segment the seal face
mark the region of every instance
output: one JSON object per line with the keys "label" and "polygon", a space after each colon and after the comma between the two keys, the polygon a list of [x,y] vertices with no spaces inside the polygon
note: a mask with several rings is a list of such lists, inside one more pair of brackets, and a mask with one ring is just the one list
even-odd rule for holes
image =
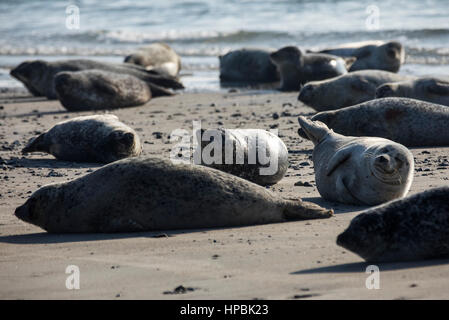
{"label": "seal face", "polygon": [[[208,160],[201,157],[201,164],[235,175],[261,185],[266,185],[275,184],[283,178],[288,168],[288,150],[284,143],[279,137],[268,131],[257,129],[221,129],[215,129],[203,130],[197,133],[197,141],[201,141],[201,149],[196,149],[203,157],[204,153],[212,159]],[[213,153],[218,150],[222,155]]]}
{"label": "seal face", "polygon": [[18,218],[41,227],[49,232],[124,232],[235,226],[280,222],[297,219],[329,218],[334,212],[313,204],[296,200],[284,200],[265,188],[235,176],[208,167],[186,164],[174,164],[170,161],[156,158],[143,158],[139,157],[121,160],[102,167],[91,173],[70,182],[45,186],[33,193],[24,205],[17,208],[15,213]]}
{"label": "seal face", "polygon": [[22,153],[37,152],[45,152],[51,154],[60,160],[80,162],[92,162],[107,163],[128,157],[132,157],[140,155],[142,148],[139,137],[135,131],[118,120],[117,116],[110,114],[101,115],[83,116],[74,118],[58,123],[54,127],[31,140],[28,144],[22,151]]}
{"label": "seal face", "polygon": [[[347,73],[347,64],[342,58],[327,54],[312,53],[304,54],[299,48],[292,46],[288,46],[270,54],[270,59],[277,67],[280,72],[281,78],[281,83],[280,90],[289,91],[298,91],[302,84],[311,81],[327,79]],[[352,58],[349,64],[355,62]]]}
{"label": "seal face", "polygon": [[313,158],[317,188],[322,197],[328,200],[349,204],[364,205],[377,205],[398,198],[404,197],[409,190],[413,179],[414,161],[412,153],[405,147],[388,139],[369,137],[347,137],[335,133],[324,124],[317,121],[313,122],[300,116],[298,119],[302,129],[315,146],[313,153]]}
{"label": "seal face", "polygon": [[152,70],[160,74],[166,75],[174,77],[178,76],[179,72],[181,68],[181,59],[171,47],[164,43],[154,43],[147,46],[140,48],[135,52],[132,53],[125,58],[124,62],[131,63],[145,67],[148,70]]}
{"label": "seal face", "polygon": [[153,97],[173,95],[165,88],[180,89],[184,88],[180,82],[172,77],[159,75],[142,67],[133,64],[127,63],[118,64],[102,62],[84,59],[75,59],[73,60],[63,60],[51,62],[47,62],[42,60],[27,61],[22,63],[11,71],[11,75],[23,83],[29,89],[32,94],[37,95],[45,96],[49,99],[55,99],[57,98],[54,86],[54,76],[58,73],[64,71],[76,71],[89,70],[93,69],[135,76],[141,80],[146,82],[151,89]]}
{"label": "seal face", "polygon": [[357,254],[367,261],[372,262],[405,261],[449,257],[449,200],[449,187],[442,187],[429,190],[364,211],[354,218],[347,229],[337,237],[337,244]]}
{"label": "seal face", "polygon": [[54,84],[57,96],[63,106],[70,111],[79,111],[109,109],[129,107],[141,105],[149,101],[151,97],[151,92],[147,84],[143,81],[133,76],[97,70],[84,70],[86,71],[68,72],[61,72],[55,75]]}
{"label": "seal face", "polygon": [[439,104],[449,106],[449,81],[446,79],[430,77],[423,77],[418,79],[384,84],[378,87],[376,91],[376,98],[391,97],[405,97]]}
{"label": "seal face", "polygon": [[[312,121],[321,121],[336,132],[343,135],[354,136],[369,136],[386,138],[409,147],[444,146],[449,146],[449,132],[447,129],[449,121],[449,108],[445,106],[407,98],[382,98],[365,102],[354,106],[332,111],[321,112],[312,117]],[[301,136],[305,137],[304,133],[300,133]]]}
{"label": "seal face", "polygon": [[305,85],[299,93],[298,100],[304,103],[318,111],[333,110],[361,103],[375,98],[377,88],[384,83],[402,81],[412,77],[399,75],[391,72],[375,70],[364,70],[362,71],[351,72],[338,77],[326,80],[310,82]]}

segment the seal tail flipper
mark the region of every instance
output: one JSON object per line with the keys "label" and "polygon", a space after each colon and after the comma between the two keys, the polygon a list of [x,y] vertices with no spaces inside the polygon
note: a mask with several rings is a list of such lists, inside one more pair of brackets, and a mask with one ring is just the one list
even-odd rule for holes
{"label": "seal tail flipper", "polygon": [[172,96],[175,94],[173,93],[167,89],[164,88],[153,83],[147,83],[150,88],[152,97],[168,96]]}
{"label": "seal tail flipper", "polygon": [[22,154],[24,154],[37,151],[46,151],[44,147],[43,146],[44,134],[42,134],[34,138],[31,138],[28,143],[22,150]]}
{"label": "seal tail flipper", "polygon": [[323,219],[332,217],[334,215],[334,211],[331,209],[327,209],[320,206],[316,204],[309,202],[304,202],[300,200],[286,200],[284,212],[284,218],[287,220],[296,220],[319,219]]}
{"label": "seal tail flipper", "polygon": [[298,121],[301,127],[301,134],[298,130],[298,134],[303,137],[307,137],[310,140],[316,145],[329,133],[332,132],[325,124],[319,121],[313,121],[309,120],[302,116],[298,116]]}
{"label": "seal tail flipper", "polygon": [[326,175],[329,176],[341,165],[351,157],[352,153],[352,146],[348,146],[339,150],[333,155],[328,164],[326,170]]}

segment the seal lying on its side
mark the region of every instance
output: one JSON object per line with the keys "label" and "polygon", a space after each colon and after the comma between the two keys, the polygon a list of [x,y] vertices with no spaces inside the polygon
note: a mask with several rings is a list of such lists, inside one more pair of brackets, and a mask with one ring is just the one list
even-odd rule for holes
{"label": "seal lying on its side", "polygon": [[83,59],[75,60],[63,60],[51,62],[40,60],[27,61],[22,63],[10,72],[10,75],[22,82],[33,95],[45,96],[49,99],[55,99],[57,98],[54,86],[54,76],[58,73],[64,71],[77,71],[94,69],[122,74],[132,75],[144,81],[151,87],[152,97],[172,95],[172,93],[164,88],[179,89],[184,88],[182,84],[172,77],[162,76],[147,70],[145,68],[132,64],[127,63],[115,64]]}
{"label": "seal lying on its side", "polygon": [[374,69],[383,70],[393,72],[398,72],[405,59],[405,52],[401,43],[396,41],[385,42],[379,41],[373,41],[375,42],[348,43],[339,47],[318,51],[321,53],[325,53],[343,57],[355,57],[358,59],[352,65],[349,70],[351,72],[359,70]]}
{"label": "seal lying on its side", "polygon": [[235,82],[241,84],[264,83],[279,82],[279,74],[275,65],[271,62],[270,57],[271,51],[263,49],[251,49],[247,49],[235,50],[219,57],[220,73],[220,81],[226,83],[231,83]]}
{"label": "seal lying on its side", "polygon": [[304,54],[299,48],[292,46],[288,46],[270,54],[270,59],[277,67],[280,72],[281,80],[280,90],[287,91],[297,91],[300,89],[301,85],[310,81],[321,80],[335,77],[344,74],[346,74],[349,67],[355,60],[355,58],[348,58],[346,61],[339,57],[333,55],[312,53]]}
{"label": "seal lying on its side", "polygon": [[128,157],[138,156],[141,152],[142,148],[139,137],[135,131],[118,120],[117,116],[110,114],[101,115],[83,116],[70,119],[59,123],[49,130],[41,134],[28,143],[21,153],[38,152],[44,152],[49,153],[61,160],[80,162],[92,162],[107,163]]}
{"label": "seal lying on its side", "polygon": [[313,153],[313,159],[317,189],[322,197],[328,200],[349,204],[364,205],[377,205],[406,195],[410,188],[413,179],[414,165],[414,159],[412,153],[405,147],[388,139],[369,137],[348,137],[335,133],[324,124],[318,121],[311,121],[301,116],[298,119],[302,129],[315,146]]}
{"label": "seal lying on its side", "polygon": [[[264,130],[256,129],[219,129],[201,130],[201,134],[197,130],[197,141],[201,143],[201,150],[198,148],[196,152],[200,151],[202,156],[205,154],[212,159],[205,159],[201,157],[201,164],[235,175],[261,185],[266,185],[275,184],[283,178],[288,168],[288,150],[284,143],[279,137],[272,133]],[[215,147],[222,154],[215,154]],[[212,136],[214,141],[210,142]]]}
{"label": "seal lying on its side", "polygon": [[332,79],[307,83],[301,90],[297,99],[318,111],[333,110],[345,107],[350,106],[370,100],[375,99],[376,89],[384,83],[402,81],[413,77],[400,75],[386,71],[372,70],[364,70],[349,73]]}
{"label": "seal lying on its side", "polygon": [[446,186],[425,191],[400,200],[394,201],[379,207],[367,210],[361,213],[352,220],[348,228],[337,237],[337,244],[357,254],[367,261],[372,262],[383,262],[406,261],[449,257],[449,187]]}
{"label": "seal lying on its side", "polygon": [[414,80],[404,81],[392,83],[387,83],[377,88],[376,93],[376,98],[391,97],[406,97],[439,104],[449,106],[449,83],[448,79],[429,77],[425,77]]}
{"label": "seal lying on its side", "polygon": [[149,101],[151,97],[151,93],[150,89],[146,83],[136,77],[130,75],[96,70],[83,70],[85,71],[67,72],[61,72],[55,75],[54,84],[58,99],[65,108],[70,111],[78,111],[110,109],[129,107],[141,105]]}
{"label": "seal lying on its side", "polygon": [[[338,110],[332,111],[321,112],[312,117],[312,121],[321,121],[336,132],[343,135],[358,136],[366,136],[381,137],[395,141],[409,147],[442,146],[449,146],[449,108],[445,106],[407,98],[381,98]],[[306,138],[306,136],[303,132],[299,131],[299,135]]]}
{"label": "seal lying on its side", "polygon": [[169,160],[154,158],[132,158],[114,162],[80,178],[69,182],[44,186],[32,194],[25,204],[17,208],[15,213],[18,218],[41,227],[49,232],[69,233],[80,232],[126,232],[160,230],[242,226],[247,225],[282,222],[291,220],[325,218],[332,216],[333,212],[317,205],[299,200],[285,200],[265,188],[235,176],[210,168],[188,164],[174,164]]}
{"label": "seal lying on its side", "polygon": [[148,70],[153,70],[160,74],[168,75],[174,77],[178,75],[181,68],[181,60],[179,56],[171,47],[164,43],[154,43],[147,46],[140,48],[135,52],[129,55],[125,58],[124,62],[131,63],[145,67]]}

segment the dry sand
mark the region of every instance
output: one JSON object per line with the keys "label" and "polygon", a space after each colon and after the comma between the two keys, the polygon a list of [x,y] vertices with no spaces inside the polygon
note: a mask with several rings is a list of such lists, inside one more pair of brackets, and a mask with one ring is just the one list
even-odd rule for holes
{"label": "dry sand", "polygon": [[[367,264],[359,257],[335,244],[336,236],[343,231],[362,208],[329,203],[320,198],[314,183],[313,165],[311,161],[312,143],[297,137],[297,115],[312,114],[313,110],[296,102],[296,94],[238,92],[206,94],[187,93],[168,98],[156,98],[143,106],[111,111],[125,123],[136,129],[144,143],[144,155],[156,155],[168,157],[170,146],[168,136],[174,128],[192,129],[192,120],[202,120],[203,128],[256,128],[267,129],[278,125],[280,135],[289,149],[290,167],[286,177],[270,189],[286,197],[299,197],[336,210],[335,218],[226,229],[189,230],[166,232],[166,236],[159,237],[160,233],[59,235],[47,234],[41,229],[18,220],[13,213],[36,189],[45,184],[70,180],[96,169],[99,165],[57,161],[50,155],[37,153],[23,158],[19,151],[29,139],[60,121],[74,116],[92,114],[92,112],[66,113],[59,102],[23,96],[19,91],[14,98],[9,92],[0,96],[0,283],[0,299],[279,299],[449,299],[449,260],[380,264],[380,290],[368,290],[365,285]],[[449,148],[422,148],[412,150],[416,163],[415,179],[410,193],[448,184],[449,176],[448,156]],[[67,265],[77,265],[80,269],[80,290],[68,290],[65,285]],[[180,285],[194,289],[183,294],[166,294]],[[312,186],[294,186],[298,181],[309,182]],[[278,113],[279,119],[273,119],[273,113]]]}

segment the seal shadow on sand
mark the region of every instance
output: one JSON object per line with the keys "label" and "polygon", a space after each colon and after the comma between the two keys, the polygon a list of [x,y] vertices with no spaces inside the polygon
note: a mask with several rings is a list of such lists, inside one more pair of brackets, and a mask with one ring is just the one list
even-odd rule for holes
{"label": "seal shadow on sand", "polygon": [[97,163],[91,163],[77,162],[63,161],[52,158],[44,158],[40,159],[32,158],[22,158],[18,159],[6,160],[8,165],[12,165],[17,167],[32,168],[47,168],[51,169],[66,168],[95,168],[103,166],[105,164]]}

